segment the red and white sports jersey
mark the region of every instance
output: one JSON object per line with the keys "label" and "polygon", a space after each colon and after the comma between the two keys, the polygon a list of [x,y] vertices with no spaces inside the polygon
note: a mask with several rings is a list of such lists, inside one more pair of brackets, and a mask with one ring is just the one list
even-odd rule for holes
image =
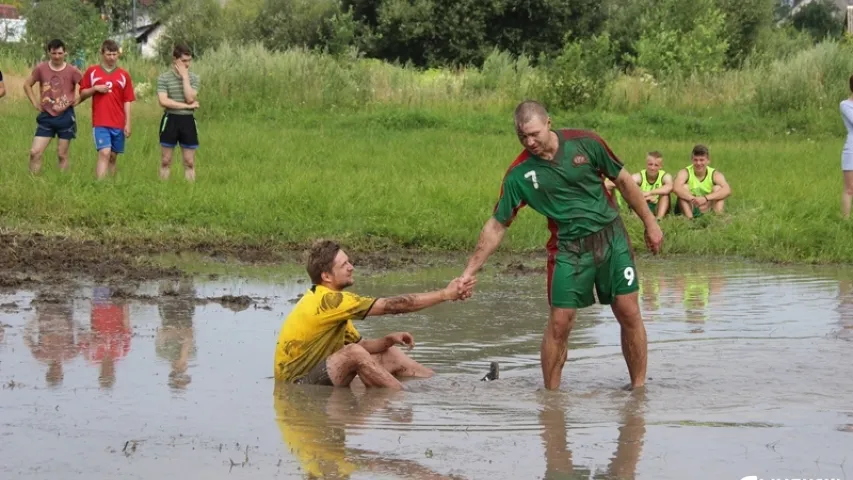
{"label": "red and white sports jersey", "polygon": [[111,90],[107,93],[95,93],[92,98],[92,121],[93,127],[103,127],[123,129],[126,124],[125,103],[135,101],[135,95],[132,81],[130,75],[124,70],[118,67],[108,73],[101,65],[95,65],[88,68],[84,74],[80,86],[81,90],[100,85],[107,85]]}

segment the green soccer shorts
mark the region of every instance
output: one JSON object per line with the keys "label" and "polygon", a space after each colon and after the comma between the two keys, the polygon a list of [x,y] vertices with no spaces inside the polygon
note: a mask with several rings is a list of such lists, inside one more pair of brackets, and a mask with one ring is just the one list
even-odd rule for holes
{"label": "green soccer shorts", "polygon": [[621,219],[617,220],[598,232],[576,242],[560,242],[556,250],[549,255],[548,264],[548,292],[549,304],[553,307],[579,309],[595,304],[594,287],[600,304],[607,305],[611,304],[615,296],[633,293],[639,290],[638,276],[629,237]]}

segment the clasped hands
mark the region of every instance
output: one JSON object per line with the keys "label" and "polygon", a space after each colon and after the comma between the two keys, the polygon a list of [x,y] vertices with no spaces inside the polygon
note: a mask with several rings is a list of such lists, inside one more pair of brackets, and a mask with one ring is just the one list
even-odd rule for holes
{"label": "clasped hands", "polygon": [[473,288],[477,281],[475,277],[468,275],[464,275],[460,277],[454,278],[443,291],[444,299],[453,301],[460,300],[465,300],[469,298],[473,295]]}

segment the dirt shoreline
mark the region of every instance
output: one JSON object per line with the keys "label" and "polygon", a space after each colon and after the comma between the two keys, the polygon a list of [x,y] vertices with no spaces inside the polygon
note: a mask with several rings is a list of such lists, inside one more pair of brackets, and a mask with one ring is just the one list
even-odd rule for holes
{"label": "dirt shoreline", "polygon": [[[142,242],[120,241],[103,241],[42,234],[2,233],[0,237],[0,287],[18,287],[35,283],[62,281],[83,276],[100,281],[142,281],[187,276],[186,272],[180,268],[162,265],[155,260],[158,255],[188,253],[221,262],[234,262],[245,265],[256,266],[290,264],[301,264],[305,246],[291,245],[272,245],[218,244],[203,242],[176,245]],[[353,262],[368,272],[374,273],[392,270],[458,265],[461,269],[470,252],[429,253],[399,249],[378,251],[348,251]],[[491,264],[498,272],[509,274],[544,273],[544,257],[536,254],[497,255]]]}

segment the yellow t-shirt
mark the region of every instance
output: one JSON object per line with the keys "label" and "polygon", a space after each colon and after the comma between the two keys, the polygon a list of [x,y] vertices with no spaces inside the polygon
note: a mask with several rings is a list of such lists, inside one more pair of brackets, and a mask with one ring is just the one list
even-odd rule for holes
{"label": "yellow t-shirt", "polygon": [[299,301],[283,323],[276,346],[274,366],[274,376],[277,381],[293,381],[308,373],[317,364],[347,344],[356,343],[362,339],[351,319],[363,320],[376,299],[371,297],[360,296],[350,292],[334,291],[321,285],[316,285],[311,287]]}

